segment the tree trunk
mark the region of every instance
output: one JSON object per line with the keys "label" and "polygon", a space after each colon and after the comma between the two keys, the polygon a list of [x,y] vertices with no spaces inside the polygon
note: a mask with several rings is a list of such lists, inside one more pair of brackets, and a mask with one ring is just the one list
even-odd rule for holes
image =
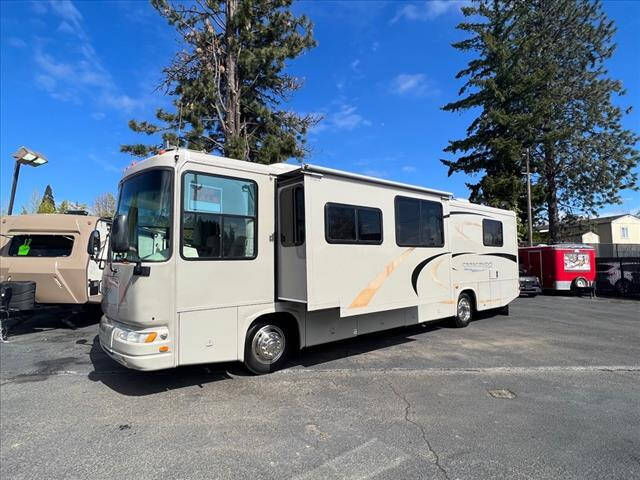
{"label": "tree trunk", "polygon": [[225,34],[226,54],[225,58],[226,76],[226,87],[227,93],[226,116],[227,132],[225,132],[225,143],[230,146],[225,153],[227,156],[240,157],[237,147],[240,135],[240,121],[239,114],[240,110],[237,71],[237,54],[234,23],[233,19],[237,8],[237,0],[226,0],[226,27]]}
{"label": "tree trunk", "polygon": [[559,221],[558,212],[557,189],[555,174],[555,157],[552,148],[548,147],[545,150],[545,177],[546,183],[545,187],[546,191],[546,199],[548,219],[549,229],[549,243],[556,243],[559,239]]}

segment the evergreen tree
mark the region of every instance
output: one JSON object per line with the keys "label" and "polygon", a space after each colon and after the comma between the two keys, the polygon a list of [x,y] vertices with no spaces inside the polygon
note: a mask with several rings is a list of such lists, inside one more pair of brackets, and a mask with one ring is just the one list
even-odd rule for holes
{"label": "evergreen tree", "polygon": [[185,46],[164,70],[165,76],[161,86],[174,100],[175,112],[158,109],[156,115],[160,125],[132,120],[128,124],[133,131],[150,135],[160,134],[163,141],[152,145],[122,145],[121,150],[137,156],[146,156],[163,148],[163,143],[223,154],[228,157],[262,163],[271,163],[305,155],[304,143],[306,131],[319,120],[311,115],[300,115],[280,108],[302,84],[300,80],[283,72],[286,61],[295,58],[315,45],[310,21],[304,16],[295,17],[290,10],[292,0],[196,0],[194,4],[170,3],[166,0],[152,0],[152,5],[178,32]]}
{"label": "evergreen tree", "polygon": [[44,213],[56,213],[55,201],[53,195],[51,186],[47,185],[39,207],[37,213],[41,214]]}
{"label": "evergreen tree", "polygon": [[592,215],[603,205],[620,202],[620,189],[636,188],[636,175],[633,170],[640,158],[635,146],[640,137],[620,125],[623,111],[612,103],[612,96],[625,94],[621,83],[607,77],[605,61],[611,57],[615,49],[613,38],[615,27],[606,17],[599,2],[584,0],[476,0],[473,6],[463,8],[464,15],[474,19],[460,24],[458,28],[470,33],[471,37],[452,45],[458,49],[478,54],[456,78],[467,77],[460,94],[466,97],[442,107],[449,112],[480,108],[480,114],[468,127],[466,139],[451,141],[445,151],[464,154],[454,161],[443,161],[449,168],[449,174],[459,171],[484,174],[478,183],[470,184],[473,200],[493,205],[505,205],[517,210],[521,219],[525,219],[526,191],[521,173],[526,149],[530,148],[532,168],[537,174],[533,192],[534,209],[543,207],[549,224],[550,242],[559,240],[559,216],[581,212]]}

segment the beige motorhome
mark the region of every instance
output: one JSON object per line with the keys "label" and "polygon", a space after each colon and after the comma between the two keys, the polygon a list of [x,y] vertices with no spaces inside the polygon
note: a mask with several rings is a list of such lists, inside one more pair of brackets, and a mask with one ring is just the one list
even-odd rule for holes
{"label": "beige motorhome", "polygon": [[120,184],[119,200],[111,238],[112,262],[104,271],[103,317],[100,324],[100,342],[104,350],[120,364],[139,370],[156,370],[184,365],[239,360],[255,373],[265,373],[281,367],[292,350],[382,330],[450,317],[460,326],[466,326],[477,311],[506,307],[519,294],[515,213],[454,199],[450,193],[309,165],[259,165],[182,149],[160,154],[128,168]]}
{"label": "beige motorhome", "polygon": [[14,289],[21,282],[35,282],[35,303],[41,305],[83,305],[89,303],[99,304],[102,298],[100,286],[106,253],[106,242],[109,220],[94,216],[71,214],[38,214],[33,215],[3,216],[0,220],[0,281],[4,285],[13,285]]}

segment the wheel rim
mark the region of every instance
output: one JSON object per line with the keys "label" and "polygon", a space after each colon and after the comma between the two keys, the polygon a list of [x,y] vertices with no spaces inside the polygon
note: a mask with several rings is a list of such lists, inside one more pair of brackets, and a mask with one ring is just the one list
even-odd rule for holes
{"label": "wheel rim", "polygon": [[463,297],[459,299],[457,309],[457,314],[459,319],[464,322],[468,322],[471,318],[471,304],[468,298]]}
{"label": "wheel rim", "polygon": [[252,343],[252,351],[255,357],[260,363],[268,365],[274,363],[280,359],[284,352],[285,348],[285,336],[282,330],[278,327],[274,325],[266,325],[258,330],[254,336]]}
{"label": "wheel rim", "polygon": [[576,286],[580,288],[584,288],[588,285],[587,284],[586,280],[582,278],[578,278],[577,280],[576,278]]}

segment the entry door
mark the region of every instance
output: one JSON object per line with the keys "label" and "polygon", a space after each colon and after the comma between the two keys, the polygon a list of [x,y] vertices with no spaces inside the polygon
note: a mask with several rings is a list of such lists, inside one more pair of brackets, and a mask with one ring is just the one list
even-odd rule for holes
{"label": "entry door", "polygon": [[277,261],[277,295],[280,300],[302,302],[307,302],[305,216],[304,185],[302,181],[290,184],[286,184],[278,188],[278,213],[277,246],[278,250]]}
{"label": "entry door", "polygon": [[541,252],[539,251],[530,251],[529,254],[529,266],[530,274],[539,278],[542,283],[543,280],[542,271],[542,267]]}

